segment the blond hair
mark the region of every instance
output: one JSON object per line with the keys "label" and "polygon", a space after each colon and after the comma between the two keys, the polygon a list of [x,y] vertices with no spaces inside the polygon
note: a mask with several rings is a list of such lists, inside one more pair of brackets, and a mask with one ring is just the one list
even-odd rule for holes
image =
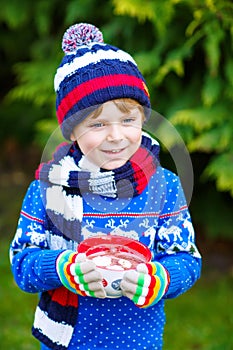
{"label": "blond hair", "polygon": [[[119,110],[124,113],[128,113],[136,106],[140,111],[142,115],[142,121],[144,122],[146,118],[145,119],[145,115],[143,107],[140,103],[135,100],[130,98],[122,98],[113,100],[112,101]],[[96,108],[89,116],[89,117],[96,118],[101,114],[103,108],[103,104],[102,104]]]}

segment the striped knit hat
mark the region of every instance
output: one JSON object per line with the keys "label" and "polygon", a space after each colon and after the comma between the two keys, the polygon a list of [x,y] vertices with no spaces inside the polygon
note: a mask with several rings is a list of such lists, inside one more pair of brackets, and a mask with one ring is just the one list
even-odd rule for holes
{"label": "striped knit hat", "polygon": [[57,96],[56,103],[56,110],[59,123],[63,134],[65,138],[69,139],[74,126],[81,122],[99,105],[110,100],[121,98],[130,98],[138,101],[148,111],[150,107],[150,100],[148,91],[144,79],[132,57],[127,53],[115,47],[104,43],[102,34],[97,27],[90,24],[81,23],[73,25],[65,32],[62,42],[62,48],[65,55],[60,65],[57,70],[54,81],[54,85]]}

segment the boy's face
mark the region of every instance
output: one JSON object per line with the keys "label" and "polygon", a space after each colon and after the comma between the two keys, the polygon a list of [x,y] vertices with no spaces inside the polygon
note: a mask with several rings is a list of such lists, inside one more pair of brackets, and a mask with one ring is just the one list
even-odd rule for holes
{"label": "boy's face", "polygon": [[93,113],[82,122],[75,127],[71,135],[71,140],[77,142],[82,152],[91,162],[104,169],[109,170],[115,169],[125,164],[137,150],[141,144],[143,116],[142,110],[136,101],[128,100],[130,101],[118,99],[118,100],[109,101],[103,104],[98,113]]}

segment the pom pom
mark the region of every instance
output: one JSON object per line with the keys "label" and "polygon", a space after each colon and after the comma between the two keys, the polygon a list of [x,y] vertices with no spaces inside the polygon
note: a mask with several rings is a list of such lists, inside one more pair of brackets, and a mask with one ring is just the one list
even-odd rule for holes
{"label": "pom pom", "polygon": [[80,24],[76,24],[67,29],[65,33],[64,34],[62,42],[62,49],[66,55],[67,54],[73,52],[77,50],[79,46],[83,45],[87,45],[93,42],[103,42],[103,36],[101,32],[98,28],[93,25],[89,24],[81,23]]}

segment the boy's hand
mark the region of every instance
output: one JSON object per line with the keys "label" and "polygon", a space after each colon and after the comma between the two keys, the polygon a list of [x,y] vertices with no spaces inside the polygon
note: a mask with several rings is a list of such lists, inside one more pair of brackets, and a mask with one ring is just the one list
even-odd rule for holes
{"label": "boy's hand", "polygon": [[121,287],[123,294],[134,302],[136,306],[143,308],[151,306],[157,303],[163,296],[166,292],[168,288],[170,280],[169,275],[167,271],[160,263],[156,262],[153,262],[145,264],[143,263],[137,266],[136,270],[127,271],[124,275],[121,283]]}
{"label": "boy's hand", "polygon": [[89,296],[99,298],[105,298],[106,294],[102,282],[102,277],[100,272],[96,270],[96,265],[91,261],[87,260],[85,253],[75,253],[70,250],[66,250],[59,255],[56,262],[56,268],[57,272],[62,284],[68,289],[74,293],[85,296]]}

